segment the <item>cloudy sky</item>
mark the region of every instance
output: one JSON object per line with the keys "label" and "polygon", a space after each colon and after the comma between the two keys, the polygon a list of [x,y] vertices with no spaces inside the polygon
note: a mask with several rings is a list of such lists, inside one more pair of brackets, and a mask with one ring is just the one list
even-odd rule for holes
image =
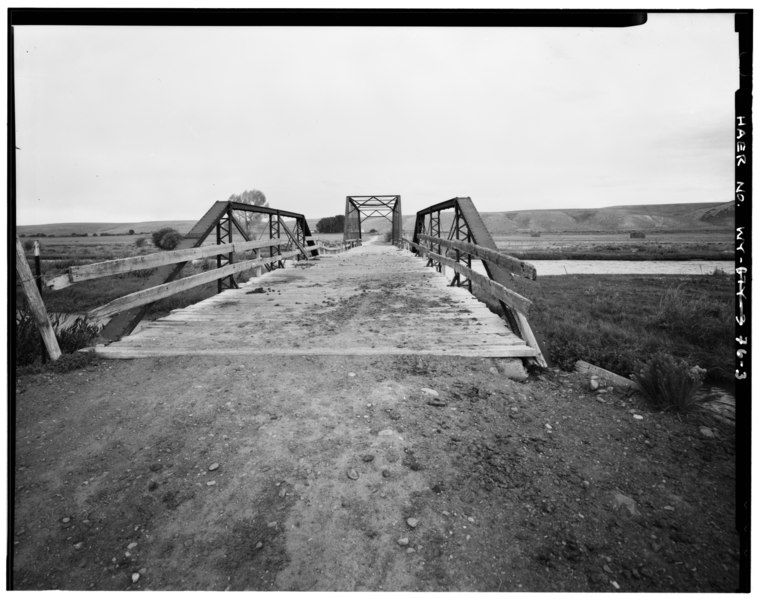
{"label": "cloudy sky", "polygon": [[272,206],[316,218],[343,212],[345,195],[401,194],[405,214],[456,196],[470,196],[481,211],[692,202],[726,202],[732,198],[734,94],[738,84],[738,49],[732,14],[652,14],[644,26],[618,29],[584,28],[271,28],[19,27],[15,29],[16,124],[18,172],[17,224],[199,219],[211,204],[247,189],[262,189]]}

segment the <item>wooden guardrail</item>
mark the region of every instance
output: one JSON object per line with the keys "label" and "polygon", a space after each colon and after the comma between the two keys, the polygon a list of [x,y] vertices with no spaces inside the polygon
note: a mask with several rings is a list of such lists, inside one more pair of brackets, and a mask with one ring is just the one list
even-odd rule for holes
{"label": "wooden guardrail", "polygon": [[[423,245],[414,243],[407,239],[402,239],[405,243],[417,250],[421,254],[449,267],[466,277],[492,295],[517,311],[527,315],[533,305],[531,301],[486,276],[476,272],[459,262],[455,260],[430,251],[431,250]],[[441,239],[423,235],[422,237],[435,244]]]}
{"label": "wooden guardrail", "polygon": [[[152,268],[163,265],[172,264],[225,254],[269,247],[278,247],[289,243],[273,239],[203,246],[181,250],[167,251],[140,256],[136,256],[79,266],[72,266],[68,268],[66,274],[47,280],[44,285],[53,290],[59,290],[77,282],[131,272],[137,270]],[[307,251],[312,251],[319,246],[308,246]]]}
{"label": "wooden guardrail", "polygon": [[[350,241],[340,243],[341,247],[331,247],[323,245],[318,245],[319,252],[329,253],[331,254],[344,252],[354,248],[360,245],[360,242],[357,240],[350,240]],[[312,241],[316,243],[320,241],[317,237],[313,236],[309,236],[304,239],[307,241]]]}
{"label": "wooden guardrail", "polygon": [[[541,366],[546,367],[547,363],[543,356],[537,339],[527,319],[527,315],[533,304],[530,300],[511,290],[500,283],[474,271],[458,261],[431,251],[430,248],[403,238],[403,243],[436,262],[452,268],[456,272],[466,277],[496,299],[502,302],[510,309],[525,342],[538,352],[534,359]],[[419,234],[417,238],[428,243],[461,251],[479,259],[488,261],[502,267],[508,271],[530,279],[536,279],[536,269],[531,265],[495,251],[475,244],[450,240]]]}
{"label": "wooden guardrail", "polygon": [[537,272],[534,266],[511,256],[465,241],[443,239],[423,234],[419,234],[419,239],[450,249],[457,250],[470,255],[473,257],[493,263],[507,270],[512,273],[532,280],[536,280]]}
{"label": "wooden guardrail", "polygon": [[273,256],[231,264],[205,272],[129,294],[87,312],[87,317],[91,319],[99,319],[111,316],[132,308],[148,304],[175,294],[254,267],[270,264],[302,254],[298,249]]}
{"label": "wooden guardrail", "polygon": [[[80,266],[71,266],[65,274],[46,281],[45,285],[49,288],[55,290],[66,288],[73,283],[167,265],[186,262],[202,258],[256,249],[286,246],[291,242],[287,239],[270,238],[263,240],[210,245],[180,250],[167,251],[141,256],[136,256]],[[97,321],[134,308],[146,305],[175,294],[256,267],[261,267],[304,254],[302,247],[298,243],[298,249],[269,256],[230,264],[212,270],[165,283],[126,295],[87,312],[86,317]],[[309,252],[320,250],[320,245],[306,246],[304,251]]]}

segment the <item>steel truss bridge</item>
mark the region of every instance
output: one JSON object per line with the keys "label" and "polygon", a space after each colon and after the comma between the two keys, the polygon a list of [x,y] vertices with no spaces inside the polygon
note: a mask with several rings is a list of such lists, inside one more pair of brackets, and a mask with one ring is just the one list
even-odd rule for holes
{"label": "steel truss bridge", "polygon": [[[547,365],[546,357],[528,320],[531,302],[508,287],[511,278],[536,279],[535,267],[500,252],[470,198],[457,197],[417,212],[411,239],[403,235],[400,195],[355,195],[346,197],[344,243],[339,251],[327,253],[302,214],[232,202],[216,202],[173,250],[69,268],[65,274],[45,281],[49,289],[59,289],[95,278],[153,268],[143,289],[89,311],[88,318],[105,323],[96,352],[112,358],[172,355],[261,354],[417,354],[481,356]],[[217,295],[148,323],[140,323],[151,303],[209,282],[217,283]],[[363,239],[362,229],[367,219],[382,217],[391,223],[389,242]],[[203,260],[203,272],[181,277],[187,263]],[[347,333],[361,327],[371,331],[370,340]],[[254,275],[247,283],[240,284],[237,277],[246,270]]]}

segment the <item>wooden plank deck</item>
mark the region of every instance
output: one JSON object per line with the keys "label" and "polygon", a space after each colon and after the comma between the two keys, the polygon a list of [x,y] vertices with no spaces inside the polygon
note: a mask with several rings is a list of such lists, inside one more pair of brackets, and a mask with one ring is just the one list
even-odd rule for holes
{"label": "wooden plank deck", "polygon": [[245,284],[142,326],[141,330],[112,344],[95,348],[98,354],[111,358],[129,358],[183,355],[388,355],[419,354],[511,358],[522,370],[522,358],[535,356],[535,352],[509,330],[505,321],[493,314],[464,288],[448,286],[447,279],[408,251],[384,244],[362,246],[341,254],[330,255],[267,273]]}

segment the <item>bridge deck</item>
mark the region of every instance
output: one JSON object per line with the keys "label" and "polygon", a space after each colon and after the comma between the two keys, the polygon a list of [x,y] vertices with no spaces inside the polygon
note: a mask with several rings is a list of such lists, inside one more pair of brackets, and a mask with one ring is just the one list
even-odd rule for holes
{"label": "bridge deck", "polygon": [[505,321],[491,312],[465,289],[448,286],[447,279],[409,252],[390,245],[375,244],[363,246],[341,254],[331,255],[268,273],[245,284],[144,325],[140,331],[107,346],[98,346],[96,351],[107,358],[130,358],[181,355],[330,355],[411,354],[452,355],[502,358],[532,357],[536,352],[510,331]]}

